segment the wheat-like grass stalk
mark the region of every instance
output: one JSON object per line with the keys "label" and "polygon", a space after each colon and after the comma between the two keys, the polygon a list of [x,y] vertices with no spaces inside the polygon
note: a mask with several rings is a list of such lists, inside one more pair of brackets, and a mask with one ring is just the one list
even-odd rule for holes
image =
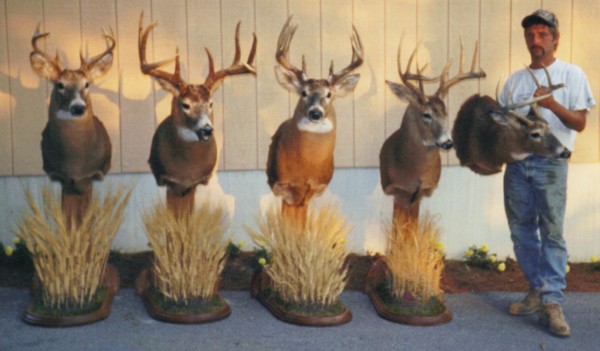
{"label": "wheat-like grass stalk", "polygon": [[188,216],[178,217],[163,204],[157,204],[153,211],[144,215],[144,221],[148,238],[154,253],[154,267],[155,287],[167,298],[177,303],[187,304],[194,300],[205,302],[214,296],[218,281],[226,262],[226,252],[227,242],[223,240],[227,228],[226,213],[225,208],[220,206],[213,207],[207,202]]}
{"label": "wheat-like grass stalk", "polygon": [[31,212],[23,216],[22,221],[15,230],[16,234],[25,244],[33,256],[34,266],[42,288],[44,306],[58,309],[83,306],[90,303],[100,284],[114,237],[122,221],[125,207],[129,200],[132,191],[121,188],[114,192],[107,192],[102,202],[97,196],[93,197],[80,225],[68,225],[69,220],[62,210],[60,197],[52,192],[49,186],[42,189],[42,204],[40,208],[29,189],[25,190],[26,199]]}
{"label": "wheat-like grass stalk", "polygon": [[264,268],[271,279],[273,283],[272,289],[279,294],[284,301],[296,304],[326,308],[334,304],[346,285],[347,269],[345,262],[348,254],[345,248],[346,238],[351,228],[345,225],[345,218],[341,217],[334,206],[326,206],[318,211],[310,209],[304,229],[298,228],[298,222],[282,216],[278,206],[272,206],[263,217],[259,218],[259,227],[258,232],[248,228],[250,235],[255,243],[261,246],[266,246],[271,252],[271,259],[269,264]]}
{"label": "wheat-like grass stalk", "polygon": [[433,297],[440,297],[442,293],[440,285],[441,276],[443,269],[443,255],[438,246],[441,229],[436,224],[433,216],[425,214],[419,219],[418,224],[408,223],[401,225],[385,225],[384,229],[389,239],[389,251],[384,259],[391,273],[392,279],[390,287],[390,292],[394,298],[402,298],[407,292],[420,304],[425,304]]}

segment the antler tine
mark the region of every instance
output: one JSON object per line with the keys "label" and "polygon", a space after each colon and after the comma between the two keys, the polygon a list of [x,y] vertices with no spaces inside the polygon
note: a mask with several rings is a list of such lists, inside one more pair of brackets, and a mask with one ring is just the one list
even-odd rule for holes
{"label": "antler tine", "polygon": [[[412,66],[412,62],[418,53],[418,49],[422,42],[421,40],[418,42],[408,60],[406,70],[402,73],[401,62],[401,51],[402,43],[404,35],[402,35],[400,43],[398,50],[397,58],[398,66],[398,72],[400,77],[403,84],[414,92],[423,102],[427,102],[427,97],[424,91],[423,82],[427,82],[436,81],[440,77],[427,77],[422,75],[422,73],[428,65],[428,63],[419,69],[418,65],[417,63],[416,70],[417,70],[416,74],[410,73],[410,67]],[[417,88],[414,84],[410,83],[410,80],[415,80],[419,82],[419,87]]]}
{"label": "antler tine", "polygon": [[350,64],[346,67],[337,73],[333,73],[333,60],[330,67],[329,80],[333,83],[349,74],[361,65],[364,61],[364,53],[362,43],[356,27],[353,24],[352,28],[353,28],[351,36],[352,54],[352,58]]}
{"label": "antler tine", "polygon": [[[551,77],[547,68],[544,64],[542,67],[546,75],[548,82],[548,88],[552,91],[562,88],[566,85],[563,84],[565,83],[553,84]],[[525,65],[525,67],[530,74],[534,81],[537,87],[540,89],[541,85],[539,81],[531,69],[528,65]]]}
{"label": "antler tine", "polygon": [[472,61],[471,70],[465,73],[464,70],[464,49],[461,35],[460,44],[461,50],[460,59],[460,63],[459,72],[452,78],[447,80],[443,79],[443,84],[441,83],[439,88],[435,95],[442,97],[446,95],[451,87],[461,81],[469,79],[482,78],[486,76],[486,73],[480,68],[479,72],[475,72],[477,58],[479,51],[479,43],[480,42],[476,41],[475,48]]}
{"label": "antler tine", "polygon": [[[302,80],[306,80],[307,79],[305,71],[297,68],[289,61],[288,57],[290,45],[293,37],[297,29],[297,26],[291,24],[292,16],[289,16],[284,25],[278,39],[276,54],[276,59],[280,66],[296,74],[297,77]],[[304,67],[306,65],[303,63]]]}
{"label": "antler tine", "polygon": [[[146,45],[149,34],[158,23],[155,21],[149,24],[145,31],[143,28],[143,11],[140,16],[138,34],[138,47],[140,63],[140,67],[143,73],[155,77],[165,80],[175,85],[180,85],[183,81],[180,75],[179,52],[178,49],[174,58],[169,59],[150,64],[146,61]],[[175,60],[175,70],[173,74],[160,70],[158,68]]]}
{"label": "antler tine", "polygon": [[233,62],[230,67],[216,72],[214,70],[214,63],[210,52],[207,48],[206,50],[209,60],[209,73],[204,84],[207,89],[211,91],[215,88],[218,82],[228,76],[250,73],[256,75],[256,69],[253,65],[256,52],[257,40],[256,36],[253,32],[253,43],[248,57],[247,62],[241,62],[241,52],[239,36],[241,22],[238,21],[235,32],[235,50]]}
{"label": "antler tine", "polygon": [[106,41],[107,47],[105,51],[100,54],[95,56],[88,60],[85,60],[81,51],[80,52],[80,59],[82,68],[88,67],[92,66],[102,59],[105,55],[113,51],[116,46],[116,41],[114,38],[114,33],[112,27],[109,27],[110,33],[111,34],[107,34],[102,28],[102,35]]}
{"label": "antler tine", "polygon": [[37,41],[50,35],[49,31],[45,33],[40,33],[41,23],[38,23],[36,30],[32,38],[31,42],[34,52],[31,54],[35,53],[40,55],[44,57],[49,62],[57,67],[60,72],[59,56],[57,51],[55,57],[52,57],[44,51],[37,46]]}

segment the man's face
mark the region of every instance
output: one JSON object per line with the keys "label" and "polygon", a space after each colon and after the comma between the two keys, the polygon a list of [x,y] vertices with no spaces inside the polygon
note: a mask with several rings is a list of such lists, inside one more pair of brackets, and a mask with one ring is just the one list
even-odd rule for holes
{"label": "man's face", "polygon": [[533,60],[541,60],[548,57],[553,57],[555,48],[558,43],[558,35],[554,37],[548,26],[544,24],[535,24],[525,29],[525,38],[526,44]]}

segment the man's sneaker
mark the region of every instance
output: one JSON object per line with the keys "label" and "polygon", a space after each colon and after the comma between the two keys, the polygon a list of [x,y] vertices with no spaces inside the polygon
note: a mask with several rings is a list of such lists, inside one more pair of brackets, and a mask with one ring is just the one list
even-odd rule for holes
{"label": "man's sneaker", "polygon": [[549,329],[552,334],[562,337],[566,337],[570,335],[570,328],[564,317],[562,310],[560,305],[555,303],[542,305],[540,311],[539,320],[542,325]]}
{"label": "man's sneaker", "polygon": [[520,316],[532,314],[540,310],[541,304],[540,293],[542,292],[538,289],[532,289],[528,293],[523,300],[510,304],[508,312],[512,315]]}

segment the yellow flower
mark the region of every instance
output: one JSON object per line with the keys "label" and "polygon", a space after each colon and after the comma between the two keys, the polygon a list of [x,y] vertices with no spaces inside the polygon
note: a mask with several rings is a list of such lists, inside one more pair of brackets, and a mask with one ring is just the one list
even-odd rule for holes
{"label": "yellow flower", "polygon": [[267,262],[265,258],[264,257],[260,257],[258,260],[258,263],[262,266],[266,265]]}
{"label": "yellow flower", "polygon": [[13,255],[14,250],[12,246],[8,246],[6,247],[5,248],[5,252],[6,256],[10,256],[9,257]]}
{"label": "yellow flower", "polygon": [[470,249],[466,251],[465,254],[466,257],[471,257],[474,253],[474,251]]}
{"label": "yellow flower", "polygon": [[490,255],[490,257],[489,258],[491,263],[494,263],[498,260],[497,259],[496,255]]}
{"label": "yellow flower", "polygon": [[238,240],[237,246],[240,248],[242,248],[245,244],[246,243],[242,240],[240,240],[239,242]]}
{"label": "yellow flower", "polygon": [[598,256],[595,255],[591,257],[590,260],[593,263],[597,263],[599,260]]}
{"label": "yellow flower", "polygon": [[12,242],[16,245],[20,243],[20,238],[18,237],[14,237],[12,240]]}
{"label": "yellow flower", "polygon": [[497,269],[499,270],[497,271],[504,272],[506,268],[506,267],[505,263],[501,262],[503,263],[498,264]]}
{"label": "yellow flower", "polygon": [[485,244],[480,247],[480,251],[484,253],[487,253],[489,249],[487,245]]}
{"label": "yellow flower", "polygon": [[569,273],[570,271],[570,265],[567,265],[566,268],[566,273]]}
{"label": "yellow flower", "polygon": [[438,251],[443,251],[444,249],[444,245],[442,244],[444,243],[438,242],[436,247]]}

